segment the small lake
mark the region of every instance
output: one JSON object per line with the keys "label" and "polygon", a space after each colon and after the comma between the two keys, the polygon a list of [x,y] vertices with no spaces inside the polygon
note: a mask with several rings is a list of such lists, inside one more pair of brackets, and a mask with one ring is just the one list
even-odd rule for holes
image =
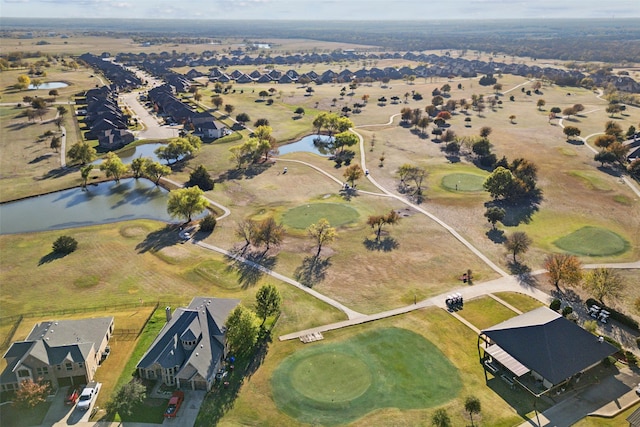
{"label": "small lake", "polygon": [[88,186],[86,190],[76,188],[0,205],[0,234],[23,233],[79,227],[137,219],[150,219],[173,223],[182,222],[169,216],[167,209],[168,191],[155,185],[150,180],[129,178],[116,183],[112,181]]}
{"label": "small lake", "polygon": [[48,82],[40,85],[37,88],[33,85],[29,85],[28,89],[31,90],[37,90],[35,89],[42,90],[58,89],[70,86],[66,83],[62,82]]}
{"label": "small lake", "polygon": [[319,144],[315,141],[319,139],[322,141],[327,142],[331,141],[329,137],[325,135],[321,135],[313,134],[314,135],[309,135],[295,142],[278,147],[279,155],[282,155],[295,152],[308,152],[324,156],[329,156],[330,154],[327,150],[322,148],[322,143]]}
{"label": "small lake", "polygon": [[[155,150],[166,144],[156,143],[151,143],[149,144],[144,144],[129,148],[125,148],[117,153],[121,159],[123,163],[130,164],[135,158],[142,157],[148,158],[154,161],[159,161],[164,164],[166,164],[166,160],[160,160],[155,153]],[[98,165],[102,163],[102,159],[96,159],[92,164]]]}

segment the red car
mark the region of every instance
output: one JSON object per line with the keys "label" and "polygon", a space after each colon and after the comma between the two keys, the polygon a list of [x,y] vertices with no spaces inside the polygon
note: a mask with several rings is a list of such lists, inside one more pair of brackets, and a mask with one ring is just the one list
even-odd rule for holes
{"label": "red car", "polygon": [[78,399],[81,391],[82,387],[70,387],[69,392],[66,396],[65,399],[65,404],[70,405],[74,405]]}
{"label": "red car", "polygon": [[178,411],[184,399],[184,393],[181,391],[174,391],[170,399],[166,410],[163,417],[172,418],[176,417]]}

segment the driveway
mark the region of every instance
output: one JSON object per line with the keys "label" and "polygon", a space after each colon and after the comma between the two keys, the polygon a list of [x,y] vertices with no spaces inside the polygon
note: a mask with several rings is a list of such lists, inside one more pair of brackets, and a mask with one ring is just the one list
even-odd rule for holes
{"label": "driveway", "polygon": [[185,399],[175,418],[165,419],[162,425],[164,426],[185,427],[190,427],[194,425],[201,406],[205,397],[206,393],[205,391],[185,391]]}
{"label": "driveway", "polygon": [[151,114],[140,102],[138,97],[139,93],[137,92],[131,92],[120,95],[123,104],[127,105],[135,114],[140,122],[144,125],[145,129],[140,131],[135,132],[138,139],[165,139],[177,137],[179,133],[179,127],[176,126],[172,127],[159,122],[158,117]]}
{"label": "driveway", "polygon": [[[61,387],[52,400],[52,403],[43,421],[42,426],[50,426],[59,427],[73,425],[83,426],[84,424],[89,422],[89,417],[95,405],[96,398],[94,398],[89,409],[85,411],[77,409],[75,405],[66,405],[64,401],[65,397],[69,391],[69,387]],[[90,423],[92,425],[95,423]]]}

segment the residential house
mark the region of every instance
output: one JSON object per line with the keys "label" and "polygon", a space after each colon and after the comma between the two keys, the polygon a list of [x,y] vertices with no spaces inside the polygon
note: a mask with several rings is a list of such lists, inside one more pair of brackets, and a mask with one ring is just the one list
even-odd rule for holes
{"label": "residential house", "polygon": [[114,331],[114,317],[108,317],[73,320],[49,321],[36,324],[25,340],[13,343],[3,357],[8,364],[0,376],[0,386],[2,391],[17,390],[22,382],[28,380],[49,382],[54,389],[63,386],[85,384],[92,381]]}
{"label": "residential house", "polygon": [[241,300],[206,297],[195,297],[187,308],[177,308],[174,313],[167,307],[167,322],[137,365],[138,374],[141,378],[162,381],[165,385],[191,389],[210,390],[213,385],[215,377],[227,355],[227,349],[225,335],[225,323],[230,313]]}
{"label": "residential house", "polygon": [[204,112],[200,113],[194,113],[189,117],[188,121],[193,127],[193,134],[202,138],[216,139],[224,136],[225,127],[215,120],[215,119],[211,114]]}

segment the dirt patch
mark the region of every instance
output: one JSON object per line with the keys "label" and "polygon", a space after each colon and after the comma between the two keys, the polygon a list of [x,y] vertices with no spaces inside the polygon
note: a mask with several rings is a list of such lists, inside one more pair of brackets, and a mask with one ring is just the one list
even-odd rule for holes
{"label": "dirt patch", "polygon": [[146,228],[139,226],[124,226],[126,227],[121,227],[120,232],[120,233],[123,237],[128,238],[140,237],[145,235],[149,232]]}

